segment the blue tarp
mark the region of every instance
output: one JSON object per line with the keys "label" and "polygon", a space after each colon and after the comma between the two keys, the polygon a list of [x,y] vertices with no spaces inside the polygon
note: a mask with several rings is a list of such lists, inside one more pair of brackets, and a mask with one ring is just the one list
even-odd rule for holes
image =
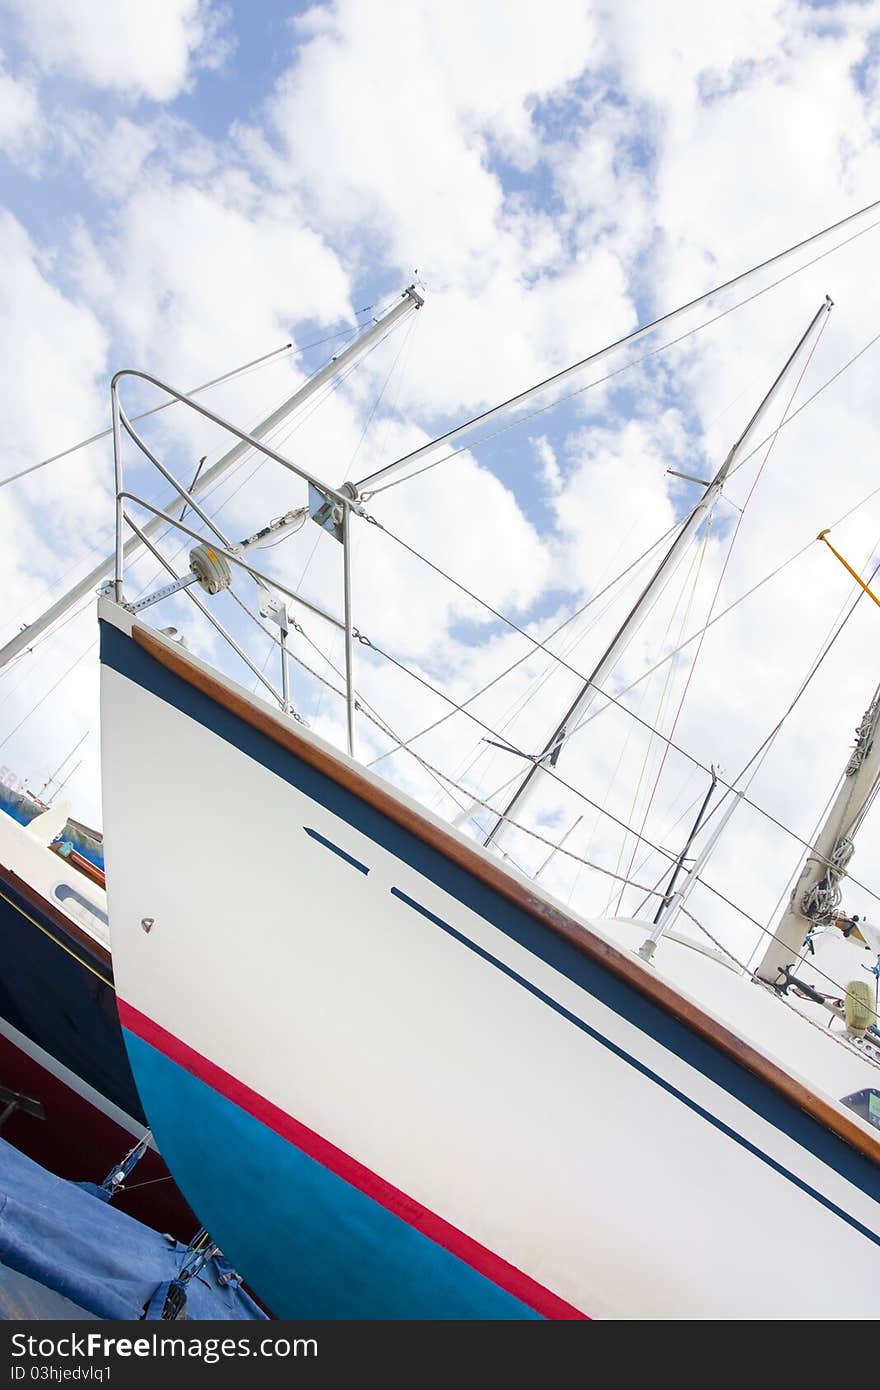
{"label": "blue tarp", "polygon": [[[140,1319],[149,1306],[151,1318],[161,1316],[165,1288],[177,1277],[188,1248],[147,1227],[90,1194],[87,1190],[53,1175],[0,1139],[0,1262],[99,1318],[122,1320]],[[184,1316],[195,1319],[263,1319],[266,1315],[234,1280],[221,1286],[219,1280],[230,1272],[222,1260],[209,1260],[187,1284]]]}

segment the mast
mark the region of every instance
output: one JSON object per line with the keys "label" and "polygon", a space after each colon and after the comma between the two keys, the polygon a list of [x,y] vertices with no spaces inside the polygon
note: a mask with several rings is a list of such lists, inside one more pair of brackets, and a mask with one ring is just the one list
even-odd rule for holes
{"label": "mast", "polygon": [[880,778],[880,740],[877,736],[880,723],[880,689],[879,685],[857,731],[855,746],[846,765],[843,783],[822,829],[806,860],[775,933],[756,971],[758,978],[772,985],[786,979],[786,971],[797,963],[805,938],[813,928],[834,922],[839,914],[842,882],[854,850],[853,837]]}
{"label": "mast", "polygon": [[750,444],[761,422],[778,395],[781,388],[832,307],[832,301],[826,297],[759,406],[685,521],[592,672],[568,708],[538,757],[534,760],[485,839],[485,846],[500,842],[507,820],[519,812],[538,784],[540,774],[555,765],[566,741],[574,732],[597,696],[601,694],[601,686],[625,651],[678,568],[694,536],[714,506],[734,465]]}
{"label": "mast", "polygon": [[[391,310],[376,320],[368,329],[295,392],[253,430],[252,437],[260,441],[333,378],[369,348],[397,322],[422,306],[424,301],[413,286],[408,286]],[[89,596],[105,576],[113,570],[116,558],[111,554],[93,568],[90,572],[38,618],[18,633],[0,649],[0,669],[29,646],[81,600]],[[214,464],[199,476],[190,491],[192,496],[198,496],[214,484],[245,455],[252,445],[240,440]],[[163,505],[162,510],[176,518],[187,504],[176,494]],[[165,525],[167,518],[154,516],[141,529],[150,538]],[[143,547],[139,537],[133,537],[124,545],[123,554],[127,561]]]}
{"label": "mast", "polygon": [[716,769],[712,764],[711,769],[711,782],[686,841],[675,864],[664,896],[661,900],[653,919],[653,926],[658,927],[667,912],[673,899],[676,884],[683,868],[689,852],[702,824],[710,801],[717,786],[718,776]]}
{"label": "mast", "polygon": [[[41,799],[44,794],[54,781],[55,782],[62,770],[82,745],[91,731],[87,729],[68,753],[50,776],[44,783],[40,789],[38,795]],[[52,792],[52,797],[56,794]],[[51,801],[51,795],[48,800]],[[60,790],[60,787],[55,790]]]}
{"label": "mast", "polygon": [[650,962],[662,937],[671,933],[671,928],[681,912],[690,893],[699,881],[704,868],[742,799],[744,792],[729,789],[726,795],[730,798],[727,807],[720,815],[712,833],[695,860],[685,881],[670,899],[664,899],[659,917],[655,917],[653,929],[637,953],[646,961]]}

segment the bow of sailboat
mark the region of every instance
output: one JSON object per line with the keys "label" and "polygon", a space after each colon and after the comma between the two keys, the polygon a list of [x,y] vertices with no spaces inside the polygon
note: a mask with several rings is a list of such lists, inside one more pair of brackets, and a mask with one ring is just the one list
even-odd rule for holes
{"label": "bow of sailboat", "polygon": [[[103,737],[115,961],[129,1052],[159,1144],[203,1221],[281,1315],[488,1316],[663,1315],[680,1306],[755,1313],[785,1275],[793,1308],[828,1301],[808,1260],[792,1271],[789,1247],[768,1238],[767,1213],[790,1234],[809,1227],[809,1248],[845,1261],[867,1291],[880,1237],[876,1201],[880,1145],[869,1125],[783,1066],[588,923],[575,920],[547,895],[312,734],[291,724],[178,646],[145,630],[123,607],[102,604]],[[161,857],[147,865],[137,847],[158,815],[166,826]],[[649,1253],[673,1243],[682,1259],[658,1285]],[[661,1200],[636,1195],[646,1159]],[[760,1248],[760,1266],[745,1285],[738,1274]],[[692,1272],[714,1270],[701,1297]],[[720,1240],[730,1273],[713,1263]]]}

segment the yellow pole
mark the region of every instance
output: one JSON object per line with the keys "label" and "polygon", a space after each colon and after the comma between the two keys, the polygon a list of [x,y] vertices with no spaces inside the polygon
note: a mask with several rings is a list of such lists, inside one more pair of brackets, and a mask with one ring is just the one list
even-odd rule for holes
{"label": "yellow pole", "polygon": [[817,539],[823,541],[864,591],[879,607],[880,605],[880,600],[839,552],[835,548],[827,538],[830,527],[819,533]]}

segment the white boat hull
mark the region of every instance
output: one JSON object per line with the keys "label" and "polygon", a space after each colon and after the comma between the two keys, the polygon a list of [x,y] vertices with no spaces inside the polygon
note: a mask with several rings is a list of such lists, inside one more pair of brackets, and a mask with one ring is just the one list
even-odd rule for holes
{"label": "white boat hull", "polygon": [[186,655],[187,680],[132,640],[124,609],[102,604],[102,727],[107,866],[114,967],[132,1066],[158,1145],[195,1211],[263,1299],[281,1316],[749,1318],[874,1317],[880,1266],[880,1171],[870,1157],[871,1133],[854,1118],[855,1147],[702,1032],[657,1002],[648,970],[632,960],[629,981],[607,965],[618,953],[594,934],[588,952],[540,920],[562,911],[518,878],[519,903],[464,863],[441,850],[437,836],[466,845],[394,792],[401,814],[384,814],[389,790],[306,732],[295,736],[306,757],[253,725],[276,723],[265,708],[223,680],[228,707],[197,688],[207,670]]}

